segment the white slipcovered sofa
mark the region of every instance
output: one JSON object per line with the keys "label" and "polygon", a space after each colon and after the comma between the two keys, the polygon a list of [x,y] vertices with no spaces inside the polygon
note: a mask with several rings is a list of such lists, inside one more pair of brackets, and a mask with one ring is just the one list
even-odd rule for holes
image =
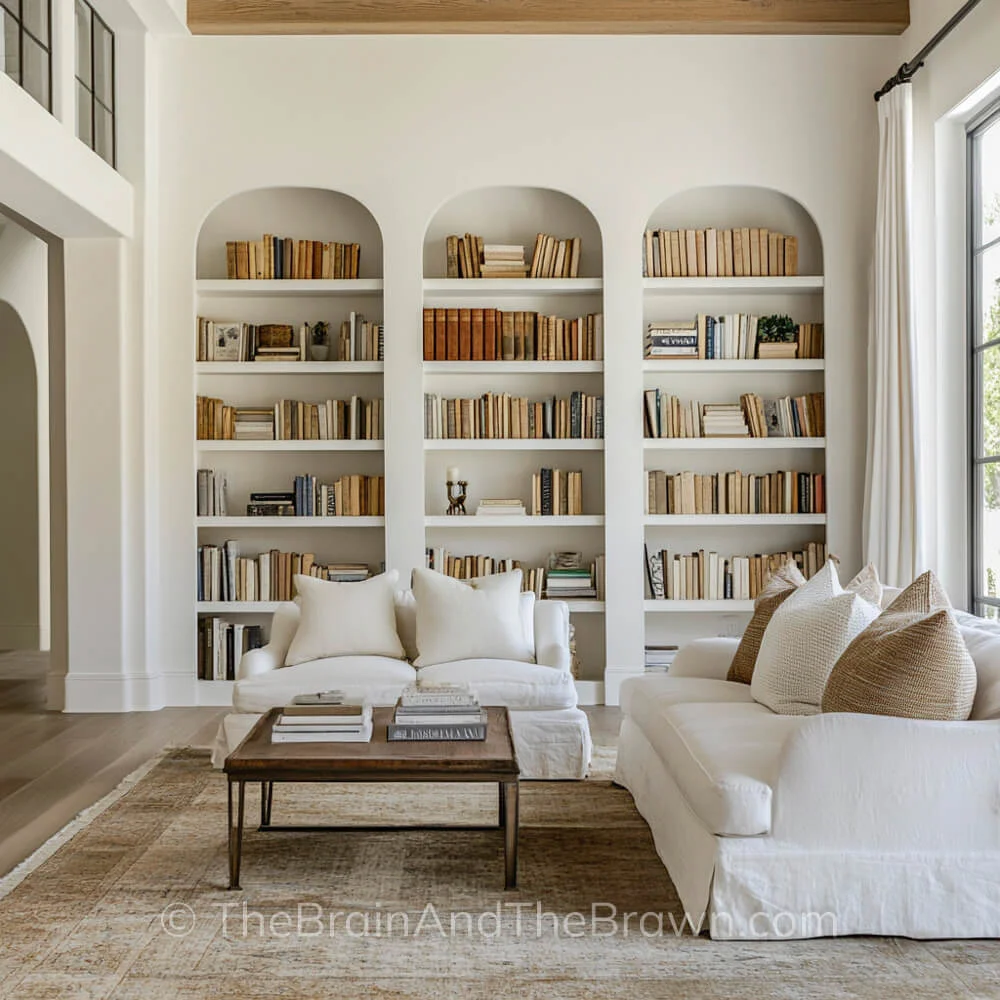
{"label": "white slipcovered sofa", "polygon": [[[577,692],[571,672],[568,604],[558,601],[536,601],[533,593],[520,595],[521,624],[535,651],[535,663],[495,659],[461,660],[415,668],[406,660],[377,656],[345,656],[315,660],[287,667],[283,664],[299,623],[299,607],[295,602],[283,603],[274,613],[268,645],[243,655],[233,693],[233,712],[222,721],[213,756],[213,763],[220,768],[227,754],[238,745],[263,712],[288,704],[295,695],[331,689],[343,690],[346,700],[391,707],[409,683],[468,683],[483,705],[508,707],[522,779],[583,779],[591,759],[591,741],[587,717],[577,706]],[[412,591],[397,592],[395,603],[397,631],[409,661],[416,658],[416,606]]]}
{"label": "white slipcovered sofa", "polygon": [[1000,626],[960,612],[956,617],[977,669],[978,689],[970,722],[938,722],[859,714],[778,715],[752,700],[749,685],[725,681],[738,639],[698,639],[681,650],[668,674],[630,678],[621,688],[622,723],[616,780],[631,792],[693,923],[718,938],[797,938],[851,934],[897,935],[918,938],[1000,937]]}

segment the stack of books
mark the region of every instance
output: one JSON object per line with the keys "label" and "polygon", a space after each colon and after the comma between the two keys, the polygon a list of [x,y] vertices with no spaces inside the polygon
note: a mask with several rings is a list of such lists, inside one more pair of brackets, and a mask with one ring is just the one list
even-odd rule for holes
{"label": "stack of books", "polygon": [[580,567],[575,569],[548,569],[546,583],[546,594],[549,599],[572,600],[597,599],[597,589],[593,574],[589,568]]}
{"label": "stack of books", "polygon": [[704,404],[702,411],[702,423],[703,437],[732,437],[749,436],[750,432],[741,405],[737,403],[724,403],[722,404]]}
{"label": "stack of books", "polygon": [[647,327],[644,343],[644,357],[654,359],[673,359],[684,358],[697,359],[702,356],[696,320],[666,320],[650,323]]}
{"label": "stack of books", "polygon": [[370,742],[372,734],[372,715],[370,705],[335,704],[301,705],[293,704],[285,707],[272,727],[272,743],[353,742]]}
{"label": "stack of books", "polygon": [[678,645],[645,645],[644,667],[646,672],[664,672],[668,671],[678,651]]}
{"label": "stack of books", "polygon": [[391,741],[484,741],[487,734],[487,713],[480,706],[477,698],[467,685],[442,684],[422,686],[412,685],[404,690],[395,708],[393,720],[387,727],[387,739]]}
{"label": "stack of books", "polygon": [[489,499],[485,498],[480,500],[476,512],[476,516],[524,516],[526,512],[524,504],[520,499]]}
{"label": "stack of books", "polygon": [[527,276],[528,266],[525,262],[525,247],[521,245],[510,245],[488,244],[483,246],[483,256],[480,266],[480,276],[484,278],[523,278]]}

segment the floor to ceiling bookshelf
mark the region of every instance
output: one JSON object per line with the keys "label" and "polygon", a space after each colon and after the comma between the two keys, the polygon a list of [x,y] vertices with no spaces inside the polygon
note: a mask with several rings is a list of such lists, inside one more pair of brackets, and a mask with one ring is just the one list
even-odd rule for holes
{"label": "floor to ceiling bookshelf", "polygon": [[[247,554],[274,548],[315,553],[318,561],[347,560],[400,568],[404,582],[427,548],[518,559],[527,566],[541,565],[550,551],[579,551],[585,563],[605,554],[608,570],[607,600],[569,602],[580,661],[579,690],[583,703],[617,702],[617,686],[627,674],[641,672],[642,643],[680,643],[697,635],[736,634],[749,618],[750,601],[657,601],[634,584],[644,573],[642,546],[731,554],[782,550],[826,538],[829,514],[735,515],[660,515],[643,513],[644,479],[647,470],[765,473],[781,469],[825,471],[826,438],[642,439],[642,389],[656,387],[702,401],[729,400],[751,390],[769,396],[825,391],[825,359],[654,361],[642,357],[642,329],[649,321],[708,313],[788,313],[798,322],[823,322],[824,283],[819,235],[809,216],[792,200],[773,192],[735,187],[711,198],[700,192],[668,198],[648,219],[651,227],[763,225],[799,236],[801,275],[778,278],[643,278],[638,231],[632,257],[607,260],[600,230],[587,207],[564,193],[515,187],[468,192],[445,203],[426,228],[421,276],[413,276],[413,263],[383,262],[382,233],[374,217],[354,199],[331,190],[273,189],[230,198],[207,218],[199,239],[195,287],[196,315],[219,320],[303,323],[325,318],[334,325],[353,309],[385,324],[385,361],[260,363],[193,362],[193,392],[244,405],[265,405],[280,399],[385,398],[385,441],[195,441],[191,469],[219,468],[229,480],[229,510],[223,518],[192,515],[198,545],[234,539]],[[422,307],[536,311],[566,317],[604,313],[604,359],[592,361],[424,361],[421,348]],[[423,392],[473,398],[491,390],[538,399],[581,391],[605,398],[605,439],[425,439],[421,407]],[[362,243],[361,277],[353,280],[234,280],[225,278],[225,241],[258,237],[264,232]],[[580,277],[557,279],[459,279],[446,277],[445,236],[479,232],[490,242],[524,244],[529,261],[536,232],[583,238]],[[240,517],[250,489],[286,489],[295,475],[309,472],[324,476],[358,473],[386,476],[386,512],[381,517]],[[530,509],[531,477],[541,466],[583,471],[583,515],[505,519],[474,516],[477,501],[491,497],[520,497]],[[194,602],[193,615],[266,624],[275,602]],[[468,517],[446,517],[445,471],[458,465],[469,484]],[[230,684],[200,680],[197,699],[206,704],[228,704]]]}

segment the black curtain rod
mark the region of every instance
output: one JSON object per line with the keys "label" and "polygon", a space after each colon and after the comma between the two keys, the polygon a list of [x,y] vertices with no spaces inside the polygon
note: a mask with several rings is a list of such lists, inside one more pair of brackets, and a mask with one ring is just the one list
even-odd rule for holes
{"label": "black curtain rod", "polygon": [[978,4],[981,0],[968,0],[911,60],[902,64],[894,75],[888,79],[885,83],[874,95],[874,99],[877,103],[883,95],[887,94],[898,85],[910,82],[917,72],[924,64],[927,57]]}

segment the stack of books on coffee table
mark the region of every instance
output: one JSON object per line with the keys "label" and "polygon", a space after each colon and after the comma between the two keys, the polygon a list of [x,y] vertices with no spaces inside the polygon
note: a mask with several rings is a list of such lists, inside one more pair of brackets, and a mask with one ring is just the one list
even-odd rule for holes
{"label": "stack of books on coffee table", "polygon": [[396,706],[392,720],[387,729],[387,739],[391,741],[445,741],[486,740],[487,714],[480,706],[476,697],[466,685],[413,686],[404,690]]}
{"label": "stack of books on coffee table", "polygon": [[372,735],[372,716],[371,707],[358,704],[326,704],[310,705],[292,704],[284,708],[272,727],[271,739],[273,743],[314,742],[370,742]]}

